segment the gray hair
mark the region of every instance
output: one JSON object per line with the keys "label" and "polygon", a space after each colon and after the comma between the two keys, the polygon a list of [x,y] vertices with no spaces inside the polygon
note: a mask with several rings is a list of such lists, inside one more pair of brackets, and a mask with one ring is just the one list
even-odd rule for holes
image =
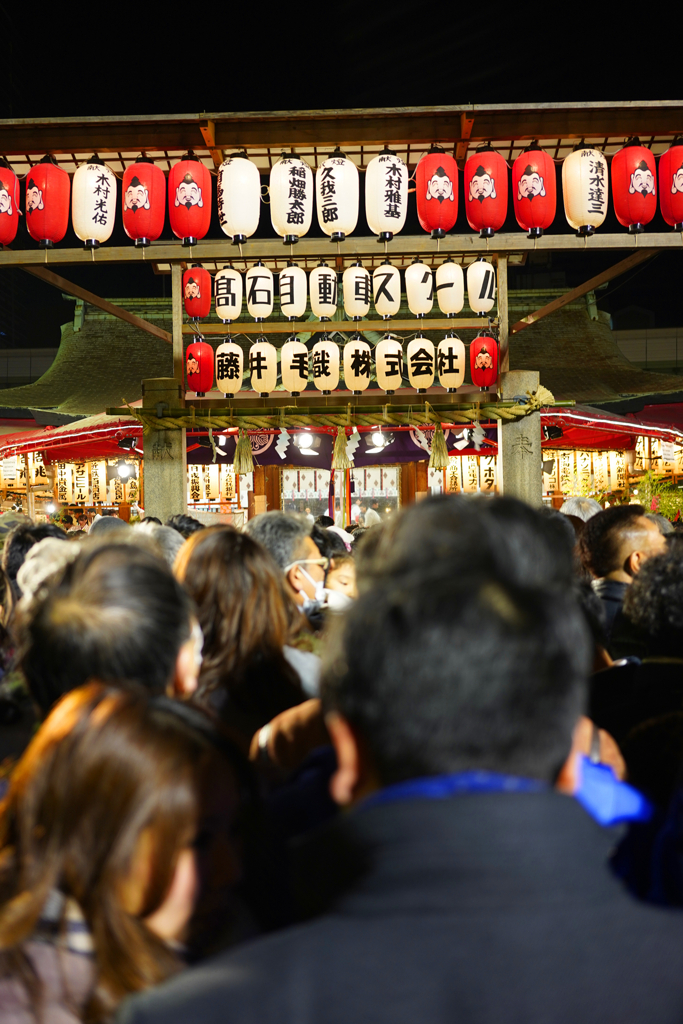
{"label": "gray hair", "polygon": [[172,568],[176,557],[186,539],[176,530],[170,527],[152,523],[146,523],[144,521],[136,526],[135,530],[138,534],[143,533],[151,538],[155,542],[168,565]]}
{"label": "gray hair", "polygon": [[283,570],[300,556],[305,538],[311,535],[311,524],[305,515],[271,511],[256,516],[247,523],[246,532],[269,552],[279,566]]}
{"label": "gray hair", "polygon": [[674,532],[674,526],[666,517],[658,513],[650,512],[646,512],[644,517],[654,523],[658,528],[661,534],[665,536]]}
{"label": "gray hair", "polygon": [[584,497],[572,496],[565,500],[559,511],[565,515],[572,515],[586,522],[595,515],[603,510],[599,503],[595,499]]}

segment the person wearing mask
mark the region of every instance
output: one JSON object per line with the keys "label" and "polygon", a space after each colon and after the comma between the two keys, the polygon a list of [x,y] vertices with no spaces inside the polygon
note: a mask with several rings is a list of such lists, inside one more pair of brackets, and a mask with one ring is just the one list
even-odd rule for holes
{"label": "person wearing mask", "polygon": [[315,630],[321,627],[320,609],[324,601],[325,577],[330,560],[322,555],[311,535],[311,524],[304,516],[276,511],[271,511],[258,515],[249,521],[246,532],[269,552],[284,574],[287,591],[302,613],[306,615]]}

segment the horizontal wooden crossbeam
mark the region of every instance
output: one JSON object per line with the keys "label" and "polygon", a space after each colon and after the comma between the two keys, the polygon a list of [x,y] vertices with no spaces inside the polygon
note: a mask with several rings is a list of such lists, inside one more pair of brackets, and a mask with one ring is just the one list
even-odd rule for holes
{"label": "horizontal wooden crossbeam", "polygon": [[406,320],[391,320],[331,321],[327,322],[302,320],[289,322],[263,320],[261,323],[236,321],[231,324],[203,324],[199,322],[196,327],[189,324],[183,324],[183,334],[219,335],[236,334],[258,335],[263,334],[287,334],[307,332],[319,333],[325,331],[332,332],[341,330],[345,333],[394,332],[414,332],[419,331],[481,329],[489,324],[488,318],[425,318]]}

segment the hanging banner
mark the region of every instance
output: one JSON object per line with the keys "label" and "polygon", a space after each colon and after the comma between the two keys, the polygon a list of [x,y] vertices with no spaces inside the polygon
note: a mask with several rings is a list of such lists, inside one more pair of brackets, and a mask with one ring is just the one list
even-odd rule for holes
{"label": "hanging banner", "polygon": [[468,493],[478,492],[479,488],[479,461],[477,456],[463,456],[462,459],[463,466],[462,470],[463,486],[463,492]]}
{"label": "hanging banner", "polygon": [[91,479],[91,501],[94,503],[106,502],[106,462],[102,461],[90,463]]}
{"label": "hanging banner", "polygon": [[199,502],[203,500],[203,492],[201,472],[202,468],[199,464],[192,464],[188,466],[188,502]]}
{"label": "hanging banner", "polygon": [[80,463],[75,463],[73,467],[73,502],[86,504],[89,500],[88,471],[87,463],[82,462]]}
{"label": "hanging banner", "polygon": [[675,451],[675,460],[674,464],[675,468],[675,473],[676,477],[680,477],[683,473],[683,448],[680,448]]}
{"label": "hanging banner", "polygon": [[462,465],[462,459],[459,457],[449,457],[447,472],[447,491],[450,493],[459,493],[462,489],[462,477],[461,473]]}
{"label": "hanging banner", "polygon": [[2,460],[2,468],[3,486],[13,486],[16,480],[17,472],[17,459],[15,455]]}
{"label": "hanging banner", "polygon": [[592,490],[592,463],[591,452],[587,451],[576,451],[576,468],[578,480],[578,490],[580,495],[588,495]]}
{"label": "hanging banner", "polygon": [[46,468],[43,461],[43,457],[41,452],[34,452],[31,457],[30,467],[31,477],[31,484],[36,485],[44,484],[47,488],[48,482]]}
{"label": "hanging banner", "polygon": [[218,500],[220,496],[219,473],[220,467],[216,464],[203,465],[203,478],[204,492],[207,500]]}
{"label": "hanging banner", "polygon": [[548,459],[544,461],[552,461],[552,468],[550,472],[543,471],[543,490],[547,492],[556,492],[559,488],[559,452],[547,452]]}
{"label": "hanging banner", "polygon": [[634,465],[634,470],[645,471],[650,468],[649,460],[647,456],[647,439],[641,435],[636,438],[636,448],[635,446],[636,457]]}
{"label": "hanging banner", "polygon": [[496,456],[492,455],[480,456],[480,484],[482,492],[492,492],[497,491],[497,463]]}
{"label": "hanging banner", "polygon": [[609,460],[607,452],[593,453],[594,491],[597,493],[603,493],[611,490],[611,480],[609,468]]}
{"label": "hanging banner", "polygon": [[16,480],[14,486],[16,490],[26,490],[27,484],[27,464],[28,456],[17,456],[17,463]]}
{"label": "hanging banner", "polygon": [[575,452],[570,450],[568,451],[561,451],[558,453],[559,465],[559,483],[561,492],[566,495],[572,495],[575,491]]}
{"label": "hanging banner", "polygon": [[125,500],[132,503],[139,501],[139,480],[133,477],[127,482],[124,489],[125,493]]}
{"label": "hanging banner", "polygon": [[125,491],[124,486],[120,479],[116,476],[111,479],[109,485],[109,502],[113,504],[119,504],[125,501]]}
{"label": "hanging banner", "polygon": [[626,470],[624,453],[620,452],[610,452],[610,466],[611,490],[623,490],[626,486]]}
{"label": "hanging banner", "polygon": [[57,500],[64,505],[73,502],[73,487],[72,468],[69,464],[63,463],[58,463],[57,468]]}
{"label": "hanging banner", "polygon": [[220,467],[221,485],[220,489],[222,500],[226,502],[231,503],[235,501],[235,475],[233,467],[225,465]]}

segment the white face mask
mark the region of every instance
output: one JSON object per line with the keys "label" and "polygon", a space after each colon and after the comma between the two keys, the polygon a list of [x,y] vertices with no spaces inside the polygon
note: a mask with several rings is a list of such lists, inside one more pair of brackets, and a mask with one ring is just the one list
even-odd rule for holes
{"label": "white face mask", "polygon": [[315,581],[302,565],[298,565],[301,572],[315,588],[314,598],[309,597],[305,592],[301,591],[304,598],[303,605],[304,611],[312,610],[319,607],[324,601],[326,592],[323,580]]}
{"label": "white face mask", "polygon": [[328,589],[324,590],[326,606],[331,610],[336,611],[341,611],[345,610],[353,603],[353,599],[349,595],[337,590]]}

